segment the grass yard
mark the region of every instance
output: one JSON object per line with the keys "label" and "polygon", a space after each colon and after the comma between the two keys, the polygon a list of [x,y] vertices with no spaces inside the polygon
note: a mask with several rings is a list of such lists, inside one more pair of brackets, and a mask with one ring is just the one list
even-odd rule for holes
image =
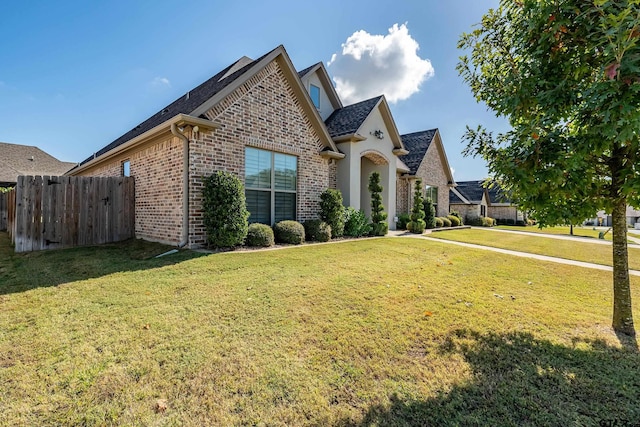
{"label": "grass yard", "polygon": [[[526,227],[518,226],[498,226],[495,228],[506,230],[526,232],[534,233],[551,234],[563,235],[570,236],[570,226],[559,226],[540,228],[536,226],[530,226]],[[606,231],[606,229],[596,229],[595,231],[593,226],[574,226],[574,236],[598,239],[600,231]],[[605,234],[605,240],[612,241],[612,231]]]}
{"label": "grass yard", "polygon": [[[186,251],[174,258],[146,259],[164,248],[139,242],[102,247],[15,255],[6,250],[6,234],[0,237],[0,425],[156,425],[160,426],[243,425],[332,425],[341,426],[490,425],[510,426],[567,425],[596,426],[606,422],[636,422],[640,417],[640,356],[636,342],[620,340],[610,330],[611,304],[610,273],[505,256],[414,238],[373,239],[261,252],[225,253],[203,256]],[[632,278],[635,313],[640,306],[640,279]]]}
{"label": "grass yard", "polygon": [[[540,236],[511,233],[501,233],[481,228],[455,230],[432,233],[428,236],[433,238],[463,242],[505,249],[537,254],[605,265],[612,266],[612,247],[608,245],[579,241],[553,239]],[[629,269],[640,270],[640,248],[635,248],[630,246],[628,250],[629,256]]]}

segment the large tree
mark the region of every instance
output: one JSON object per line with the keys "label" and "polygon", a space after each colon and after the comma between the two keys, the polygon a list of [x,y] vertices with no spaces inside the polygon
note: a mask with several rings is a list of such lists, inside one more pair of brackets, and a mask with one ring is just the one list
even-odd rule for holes
{"label": "large tree", "polygon": [[498,115],[508,118],[512,130],[496,135],[481,127],[468,129],[463,139],[467,142],[466,154],[479,155],[487,161],[491,173],[515,197],[522,209],[531,211],[543,226],[579,222],[604,209],[613,215],[613,327],[618,332],[635,335],[632,313],[627,250],[626,205],[640,206],[640,0],[501,0],[499,8],[489,11],[474,31],[462,35],[458,46],[467,53],[460,58],[458,70],[478,100],[483,102]]}

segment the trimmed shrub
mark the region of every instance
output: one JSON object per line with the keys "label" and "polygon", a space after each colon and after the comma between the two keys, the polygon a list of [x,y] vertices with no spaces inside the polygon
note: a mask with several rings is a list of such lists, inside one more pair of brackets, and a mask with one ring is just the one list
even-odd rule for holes
{"label": "trimmed shrub", "polygon": [[210,246],[218,248],[225,247],[231,247],[242,244],[247,234],[249,213],[246,208],[246,203],[244,186],[241,180],[235,175],[227,172],[219,171],[204,179],[203,198],[203,219],[207,235],[207,240]]}
{"label": "trimmed shrub", "polygon": [[345,211],[345,224],[344,235],[351,237],[361,237],[370,233],[370,226],[368,222],[368,219],[365,214],[362,210],[357,210],[352,207],[348,207]]}
{"label": "trimmed shrub", "polygon": [[387,234],[388,230],[388,225],[386,221],[387,217],[387,213],[384,210],[384,206],[382,203],[382,197],[380,193],[384,190],[380,182],[381,180],[379,172],[373,172],[369,178],[368,189],[371,195],[371,207],[372,215],[371,234],[375,236],[383,236]]}
{"label": "trimmed shrub", "polygon": [[443,227],[450,227],[452,226],[452,222],[450,221],[448,217],[441,217],[441,219],[443,223]]}
{"label": "trimmed shrub", "polygon": [[411,215],[411,221],[407,225],[407,229],[413,233],[420,234],[424,232],[426,225],[424,220],[425,214],[423,204],[424,200],[422,196],[422,182],[419,178],[415,183],[414,196],[414,203]]}
{"label": "trimmed shrub", "polygon": [[309,220],[304,222],[303,225],[305,233],[305,239],[309,241],[326,242],[331,239],[331,226],[325,222],[321,220],[317,219],[318,220]]}
{"label": "trimmed shrub", "polygon": [[443,227],[443,223],[442,218],[438,217],[435,217],[434,220],[435,224],[435,228],[439,228]]}
{"label": "trimmed shrub", "polygon": [[401,213],[403,214],[398,215],[398,221],[396,224],[396,228],[400,230],[404,230],[407,229],[407,225],[410,221],[411,220],[410,215],[406,213]]}
{"label": "trimmed shrub", "polygon": [[522,220],[516,220],[516,226],[524,226],[526,225],[524,221]]}
{"label": "trimmed shrub", "polygon": [[451,226],[456,227],[460,226],[460,220],[457,216],[451,215],[450,215],[447,217],[451,223]]}
{"label": "trimmed shrub", "polygon": [[428,229],[432,229],[437,227],[436,222],[436,215],[435,208],[431,200],[428,199],[423,202],[423,206],[425,214],[424,220],[426,225],[424,226]]}
{"label": "trimmed shrub", "polygon": [[481,217],[481,226],[487,227],[491,227],[495,225],[495,221],[493,218],[487,217]]}
{"label": "trimmed shrub", "polygon": [[345,208],[343,205],[343,199],[340,191],[335,189],[327,189],[321,194],[320,209],[320,219],[327,223],[330,227],[331,231],[331,237],[339,237],[343,236],[345,223],[344,216]]}
{"label": "trimmed shrub", "polygon": [[457,217],[459,221],[459,225],[464,225],[463,220],[459,212],[457,211],[452,211],[450,212],[450,216],[452,216]]}
{"label": "trimmed shrub", "polygon": [[507,219],[506,221],[506,225],[511,225],[511,226],[515,225],[515,220],[513,219]]}
{"label": "trimmed shrub", "polygon": [[273,229],[276,242],[280,243],[297,244],[302,244],[305,240],[305,231],[303,225],[296,221],[288,220],[278,222],[274,225]]}
{"label": "trimmed shrub", "polygon": [[245,246],[258,247],[266,247],[273,246],[275,242],[273,229],[267,225],[259,223],[253,223],[248,226],[248,230],[247,235],[245,241]]}

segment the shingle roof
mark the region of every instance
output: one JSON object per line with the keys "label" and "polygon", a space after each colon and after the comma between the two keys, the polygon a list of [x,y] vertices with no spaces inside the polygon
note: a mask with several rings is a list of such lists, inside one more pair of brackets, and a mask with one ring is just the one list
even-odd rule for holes
{"label": "shingle roof", "polygon": [[432,130],[421,131],[403,135],[401,137],[405,149],[409,151],[409,154],[399,157],[409,168],[411,174],[415,175],[438,129],[430,129]]}
{"label": "shingle roof", "polygon": [[382,95],[377,97],[344,107],[335,111],[329,116],[325,122],[330,135],[333,138],[356,133],[361,125],[381,99]]}
{"label": "shingle roof", "polygon": [[0,183],[16,183],[18,175],[46,175],[57,176],[62,175],[76,165],[75,163],[65,162],[60,161],[37,147],[0,142]]}
{"label": "shingle roof", "polygon": [[298,75],[301,79],[315,67],[319,64],[321,63],[319,62],[318,62],[300,71],[298,71]]}
{"label": "shingle roof", "polygon": [[511,203],[510,197],[508,195],[495,181],[491,187],[488,190],[490,201],[492,203]]}
{"label": "shingle roof", "polygon": [[449,192],[449,203],[452,204],[465,204],[465,202],[460,199],[451,189]]}
{"label": "shingle roof", "polygon": [[[484,179],[478,181],[456,181],[457,185],[455,188],[458,192],[468,200],[473,203],[480,204],[485,190],[483,186]],[[460,200],[453,192],[450,192],[450,203],[452,203],[452,194],[455,199]],[[462,203],[461,201],[453,202],[454,203]]]}
{"label": "shingle roof", "polygon": [[225,77],[226,73],[233,68],[237,61],[224,69],[206,81],[179,98],[112,142],[81,163],[81,165],[144,133],[180,113],[189,114],[212,97],[234,81],[243,74],[250,68],[272,52],[273,50]]}

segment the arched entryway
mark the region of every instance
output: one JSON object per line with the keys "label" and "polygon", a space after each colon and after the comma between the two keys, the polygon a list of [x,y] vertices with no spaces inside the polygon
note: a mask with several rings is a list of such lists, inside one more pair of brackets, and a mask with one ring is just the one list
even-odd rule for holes
{"label": "arched entryway", "polygon": [[373,172],[379,172],[381,179],[381,184],[383,188],[382,194],[383,204],[386,212],[390,215],[389,205],[390,201],[390,190],[389,186],[390,168],[390,164],[388,159],[378,151],[370,150],[361,154],[360,181],[361,185],[360,192],[360,207],[370,219],[371,215],[371,197],[368,189],[368,185],[370,176]]}

